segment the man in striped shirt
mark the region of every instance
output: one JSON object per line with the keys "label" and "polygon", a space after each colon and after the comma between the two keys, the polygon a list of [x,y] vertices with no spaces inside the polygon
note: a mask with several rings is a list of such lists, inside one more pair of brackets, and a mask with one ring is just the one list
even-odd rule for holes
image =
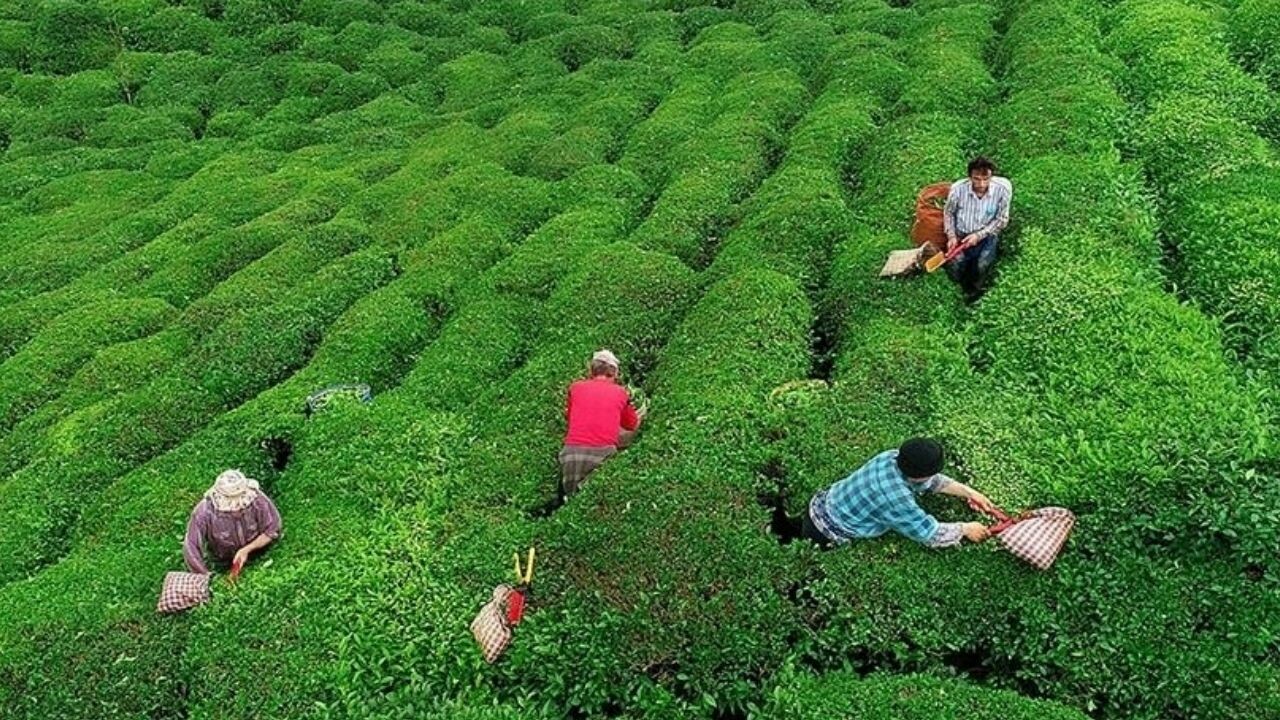
{"label": "man in striped shirt", "polygon": [[843,544],[855,539],[877,537],[891,530],[929,547],[945,547],[957,545],[964,539],[979,543],[988,537],[987,527],[977,522],[950,523],[937,521],[917,504],[914,496],[927,492],[935,492],[971,501],[984,510],[994,510],[994,505],[981,493],[941,473],[944,461],[943,449],[939,443],[929,438],[912,438],[899,448],[882,452],[847,477],[812,497],[807,512],[800,520],[799,534],[825,547]]}
{"label": "man in striped shirt", "polygon": [[968,300],[976,300],[981,294],[997,255],[1000,232],[1008,225],[1013,186],[1008,179],[994,175],[995,166],[987,157],[978,156],[968,164],[967,178],[953,183],[944,210],[944,225],[948,252],[959,246],[967,248],[946,265],[949,276],[962,287]]}

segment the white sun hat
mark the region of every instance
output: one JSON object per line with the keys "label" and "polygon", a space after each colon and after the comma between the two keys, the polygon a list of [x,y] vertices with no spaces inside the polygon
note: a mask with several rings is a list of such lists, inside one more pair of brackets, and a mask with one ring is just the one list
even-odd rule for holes
{"label": "white sun hat", "polygon": [[260,490],[259,484],[256,480],[246,477],[240,470],[230,469],[221,473],[217,478],[213,486],[206,492],[205,497],[209,499],[215,510],[222,512],[236,512],[247,508],[255,501]]}

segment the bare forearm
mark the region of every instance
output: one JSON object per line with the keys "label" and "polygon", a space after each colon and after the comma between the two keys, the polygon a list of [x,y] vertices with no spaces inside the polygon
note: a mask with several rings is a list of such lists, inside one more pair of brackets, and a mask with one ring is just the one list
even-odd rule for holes
{"label": "bare forearm", "polygon": [[974,497],[975,491],[965,484],[955,480],[951,480],[938,490],[939,493],[954,496],[963,499],[970,499]]}
{"label": "bare forearm", "polygon": [[241,549],[251,553],[265,547],[271,543],[275,539],[265,534],[260,534]]}

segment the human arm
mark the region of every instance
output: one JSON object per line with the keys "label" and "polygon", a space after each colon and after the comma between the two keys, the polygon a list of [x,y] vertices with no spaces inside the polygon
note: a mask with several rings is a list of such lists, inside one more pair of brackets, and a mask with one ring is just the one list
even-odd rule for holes
{"label": "human arm", "polygon": [[644,416],[631,403],[629,399],[624,405],[621,416],[620,425],[623,430],[632,431],[637,430]]}
{"label": "human arm", "polygon": [[264,533],[260,533],[251,541],[236,552],[233,561],[233,566],[243,567],[248,561],[252,553],[264,547],[273,542],[274,538],[269,536]]}
{"label": "human arm", "polygon": [[248,543],[242,547],[235,553],[234,563],[242,567],[247,562],[252,553],[268,545],[279,537],[282,529],[282,523],[280,515],[274,503],[264,494],[260,494],[255,500],[251,510],[254,514],[259,533]]}
{"label": "human arm", "polygon": [[997,508],[986,496],[963,483],[952,480],[937,491],[942,494],[954,496],[972,502],[977,508],[983,512],[994,515]]}
{"label": "human arm", "polygon": [[[882,506],[882,518],[892,529],[910,539],[928,546],[938,547],[947,545],[949,531],[943,529],[944,524],[938,521],[919,506],[909,492],[903,489],[901,494],[895,493],[888,497]],[[938,537],[941,529],[943,536]]]}
{"label": "human arm", "polygon": [[193,510],[190,515],[184,540],[183,550],[184,560],[187,567],[192,573],[203,574],[210,574],[204,561],[203,554],[203,545],[204,531],[208,516],[202,500]]}
{"label": "human arm", "polygon": [[947,241],[947,250],[950,251],[957,242],[955,223],[955,215],[958,211],[958,199],[954,186],[949,192],[944,206],[943,213],[944,231]]}
{"label": "human arm", "polygon": [[[893,529],[906,536],[929,547],[949,547],[959,544],[962,538],[966,538],[973,542],[985,540],[988,534],[985,526],[978,522],[958,523],[941,523],[927,513],[908,495],[893,499],[886,518]],[[939,474],[929,481],[929,485],[936,483],[942,488],[935,491],[949,494],[948,489],[959,484]]]}

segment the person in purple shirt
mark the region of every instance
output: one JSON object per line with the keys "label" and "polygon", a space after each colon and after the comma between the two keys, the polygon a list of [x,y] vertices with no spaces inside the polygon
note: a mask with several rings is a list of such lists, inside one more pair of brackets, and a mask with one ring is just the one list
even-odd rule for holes
{"label": "person in purple shirt", "polygon": [[239,471],[233,469],[222,472],[193,510],[188,523],[184,544],[184,560],[192,573],[210,574],[205,559],[206,550],[217,563],[243,566],[254,552],[268,545],[280,536],[282,524],[277,508],[255,480],[248,478]]}

